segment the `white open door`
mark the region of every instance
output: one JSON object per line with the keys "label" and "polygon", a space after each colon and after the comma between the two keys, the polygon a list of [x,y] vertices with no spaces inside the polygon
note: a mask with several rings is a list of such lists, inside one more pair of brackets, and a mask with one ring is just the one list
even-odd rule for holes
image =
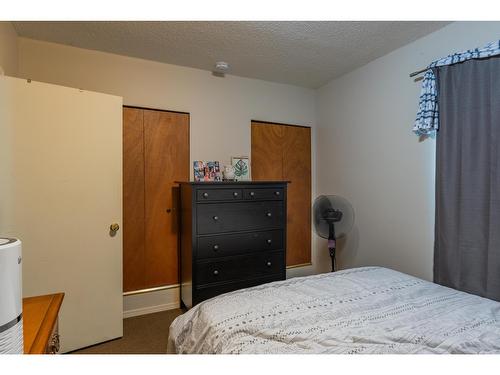
{"label": "white open door", "polygon": [[122,224],[122,98],[98,93],[8,77],[0,77],[0,236],[19,237],[23,244],[23,295],[29,296],[59,292],[66,292],[60,314],[59,327],[61,338],[61,351],[66,352],[122,336],[123,332],[122,265],[122,234],[121,229],[113,236],[109,226],[114,223]]}

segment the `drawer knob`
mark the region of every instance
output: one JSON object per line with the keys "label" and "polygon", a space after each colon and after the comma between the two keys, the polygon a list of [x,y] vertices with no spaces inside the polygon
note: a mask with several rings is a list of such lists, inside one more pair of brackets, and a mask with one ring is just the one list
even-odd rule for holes
{"label": "drawer knob", "polygon": [[203,195],[204,198],[208,198],[209,195],[208,192],[204,192]]}
{"label": "drawer knob", "polygon": [[255,194],[252,190],[250,193],[251,198],[252,197],[256,196],[255,195]]}
{"label": "drawer knob", "polygon": [[275,191],[275,195],[278,196],[280,196],[280,191]]}
{"label": "drawer knob", "polygon": [[233,192],[233,196],[236,197],[238,196],[238,192]]}
{"label": "drawer knob", "polygon": [[272,264],[269,260],[266,265],[267,265],[269,268]]}
{"label": "drawer knob", "polygon": [[213,220],[215,221],[219,220],[219,217],[217,216],[213,216]]}
{"label": "drawer knob", "polygon": [[271,239],[267,239],[266,243],[267,241],[267,244],[271,244],[272,242],[272,240]]}
{"label": "drawer knob", "polygon": [[272,215],[272,213],[271,212],[267,212],[266,215],[267,217],[271,217]]}
{"label": "drawer knob", "polygon": [[214,270],[213,273],[216,277],[219,273],[219,271],[218,270]]}
{"label": "drawer knob", "polygon": [[219,250],[219,246],[220,245],[216,244],[213,246],[213,250],[215,251]]}

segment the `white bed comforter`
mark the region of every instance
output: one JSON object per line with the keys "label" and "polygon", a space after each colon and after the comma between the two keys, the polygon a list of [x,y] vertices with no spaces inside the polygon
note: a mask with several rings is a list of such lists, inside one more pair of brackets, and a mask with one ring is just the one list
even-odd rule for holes
{"label": "white bed comforter", "polygon": [[171,325],[168,344],[169,352],[184,353],[500,353],[500,303],[444,287],[388,269],[379,267],[363,267],[307,277],[294,278],[228,293],[203,302],[177,318]]}

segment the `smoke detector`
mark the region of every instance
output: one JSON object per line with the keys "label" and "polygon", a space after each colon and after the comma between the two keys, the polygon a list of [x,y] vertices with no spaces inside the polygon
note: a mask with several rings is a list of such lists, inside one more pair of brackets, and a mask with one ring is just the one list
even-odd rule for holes
{"label": "smoke detector", "polygon": [[229,64],[226,62],[222,61],[218,61],[217,63],[216,61],[214,68],[214,72],[213,70],[214,75],[221,76],[223,77],[229,70]]}

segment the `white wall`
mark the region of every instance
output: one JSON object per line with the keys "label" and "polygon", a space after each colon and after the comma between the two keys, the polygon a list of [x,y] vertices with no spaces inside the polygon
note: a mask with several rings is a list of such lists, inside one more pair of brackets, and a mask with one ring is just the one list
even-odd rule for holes
{"label": "white wall", "polygon": [[500,37],[500,22],[457,22],[401,48],[331,82],[317,91],[317,167],[318,173],[317,194],[337,194],[345,197],[351,201],[356,212],[355,228],[347,240],[339,258],[341,267],[369,265],[382,265],[431,280],[433,260],[435,141],[431,139],[421,142],[411,131],[417,108],[420,84],[409,77],[409,73],[423,68],[432,61],[450,53],[481,46]]}
{"label": "white wall", "polygon": [[18,55],[17,38],[17,34],[14,29],[12,24],[9,22],[0,22],[0,75],[3,70],[5,75],[13,76],[17,76],[18,66]]}
{"label": "white wall", "polygon": [[240,155],[250,155],[250,120],[254,119],[315,126],[315,90],[228,75],[224,78],[215,77],[207,71],[122,56],[22,38],[19,38],[19,75],[24,78],[119,95],[125,99],[123,104],[187,112],[191,114],[190,124],[191,134],[191,160],[212,160],[229,161],[231,156]]}
{"label": "white wall", "polygon": [[[208,71],[166,64],[23,38],[19,38],[19,77],[122,96],[124,104],[146,107],[190,112],[190,144],[191,160],[218,160],[229,163],[231,156],[250,154],[250,123],[252,119],[312,126],[313,150],[315,149],[315,90],[228,75],[224,78],[215,77]],[[127,316],[142,311],[153,305],[151,312],[159,306],[171,306],[174,298],[178,300],[178,294],[175,290],[169,289],[164,291],[127,297],[124,302]],[[312,259],[313,265],[289,270],[288,276],[316,273],[326,269],[313,252]],[[315,186],[315,156],[313,152],[313,197]]]}
{"label": "white wall", "polygon": [[[457,22],[374,61],[331,82],[317,91],[292,86],[233,76],[218,78],[205,71],[26,39],[19,38],[19,76],[27,78],[123,96],[124,104],[191,112],[191,159],[216,159],[228,162],[230,155],[250,154],[250,119],[312,125],[313,132],[313,171],[313,194],[338,194],[350,199],[356,211],[355,227],[339,254],[340,266],[345,267],[367,265],[383,265],[428,279],[432,278],[434,203],[434,140],[420,143],[411,131],[416,111],[420,84],[409,78],[408,74],[449,53],[481,45],[500,37],[500,22]],[[289,276],[329,271],[329,258],[323,241],[319,241],[316,247],[313,242],[313,266],[288,271]],[[170,290],[154,293],[158,305],[169,305],[177,292]],[[141,297],[135,296],[124,303],[134,311],[142,310]],[[145,299],[153,304],[151,295]]]}

